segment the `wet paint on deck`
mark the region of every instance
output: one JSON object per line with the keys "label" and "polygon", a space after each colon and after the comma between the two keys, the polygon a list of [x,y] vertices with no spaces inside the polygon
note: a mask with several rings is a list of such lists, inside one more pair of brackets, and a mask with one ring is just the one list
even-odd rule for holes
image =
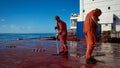
{"label": "wet paint on deck", "polygon": [[[68,42],[69,54],[68,56],[63,56],[51,55],[57,53],[56,46],[56,41],[48,40],[15,40],[16,41],[12,40],[14,41],[0,41],[0,68],[118,68],[120,67],[119,62],[120,64],[120,44],[112,43],[97,43],[93,53],[93,56],[98,60],[100,61],[95,64],[86,64],[85,62],[85,58],[86,44],[85,42],[80,42],[70,41]],[[59,45],[60,48],[60,42],[57,42]]]}

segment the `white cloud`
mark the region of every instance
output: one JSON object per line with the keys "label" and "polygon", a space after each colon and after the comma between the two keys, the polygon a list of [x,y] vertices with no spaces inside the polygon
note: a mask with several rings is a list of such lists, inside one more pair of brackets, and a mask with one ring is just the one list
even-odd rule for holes
{"label": "white cloud", "polygon": [[6,28],[8,26],[6,25],[1,25],[1,27]]}
{"label": "white cloud", "polygon": [[0,21],[3,22],[5,21],[5,19],[1,19]]}
{"label": "white cloud", "polygon": [[22,27],[18,27],[18,29],[23,30],[29,30],[33,28],[30,26],[20,26]]}
{"label": "white cloud", "polygon": [[27,26],[27,30],[28,28],[29,30],[33,28],[31,26]]}
{"label": "white cloud", "polygon": [[29,30],[33,28],[30,26],[21,26],[13,25],[13,24],[9,26],[10,28],[10,29],[23,30]]}
{"label": "white cloud", "polygon": [[17,26],[12,24],[13,25],[8,26],[12,29],[17,29],[18,27]]}
{"label": "white cloud", "polygon": [[0,26],[0,32],[2,30],[6,30],[1,32],[10,32],[15,33],[13,32],[21,33],[28,32],[32,32],[33,29],[35,29],[31,26],[27,26],[29,25],[24,26],[20,25],[22,26],[13,24],[9,25],[3,25],[5,24],[1,25]]}

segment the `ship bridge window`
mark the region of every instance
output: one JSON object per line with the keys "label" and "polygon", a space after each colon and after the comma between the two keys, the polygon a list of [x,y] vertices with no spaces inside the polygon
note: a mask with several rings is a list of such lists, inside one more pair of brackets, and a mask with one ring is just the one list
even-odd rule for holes
{"label": "ship bridge window", "polygon": [[108,10],[110,10],[111,9],[109,5]]}

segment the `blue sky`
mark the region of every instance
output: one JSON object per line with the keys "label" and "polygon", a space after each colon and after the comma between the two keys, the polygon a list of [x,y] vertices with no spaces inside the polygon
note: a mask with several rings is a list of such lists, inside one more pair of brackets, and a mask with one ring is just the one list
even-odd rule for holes
{"label": "blue sky", "polygon": [[79,13],[79,0],[0,0],[0,33],[53,33],[55,32],[54,27],[55,25],[56,27],[56,21],[54,20],[54,16],[56,15],[60,16],[61,19],[66,22],[68,30],[70,27],[70,15],[73,13]]}

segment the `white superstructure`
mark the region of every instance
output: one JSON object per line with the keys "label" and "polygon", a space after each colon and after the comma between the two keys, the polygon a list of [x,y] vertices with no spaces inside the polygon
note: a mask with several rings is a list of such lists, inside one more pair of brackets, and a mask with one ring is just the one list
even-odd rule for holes
{"label": "white superstructure", "polygon": [[71,14],[70,20],[70,24],[71,28],[70,26],[71,29],[76,29],[76,24],[79,18],[79,14]]}
{"label": "white superstructure", "polygon": [[[71,19],[70,17],[71,21],[71,23],[78,21],[84,21],[87,13],[92,10],[96,8],[97,8],[101,9],[102,13],[103,14],[99,17],[100,19],[101,20],[97,23],[101,24],[101,29],[102,33],[104,31],[120,31],[120,0],[82,0],[78,1],[80,2],[80,8],[77,8],[81,10],[79,12],[81,13],[77,16],[79,17],[75,17],[71,15]],[[73,27],[76,28],[76,26]]]}

